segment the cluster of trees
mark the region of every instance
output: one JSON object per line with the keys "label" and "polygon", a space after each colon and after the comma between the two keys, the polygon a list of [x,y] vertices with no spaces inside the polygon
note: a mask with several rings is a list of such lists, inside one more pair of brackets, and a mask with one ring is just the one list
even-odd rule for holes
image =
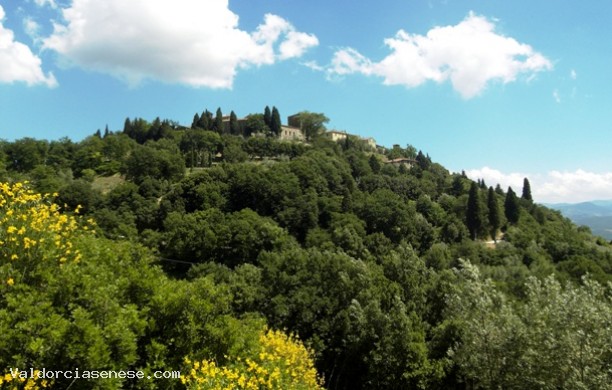
{"label": "cluster of trees", "polygon": [[[502,227],[502,222],[512,225],[516,225],[520,219],[521,200],[526,208],[533,206],[533,200],[531,196],[530,183],[526,177],[524,181],[523,194],[520,201],[517,197],[516,194],[510,186],[505,196],[503,190],[498,186],[495,190],[491,185],[486,192],[486,197],[483,192],[487,189],[484,179],[471,183],[467,204],[466,217],[466,225],[473,240],[489,235],[492,240],[496,243],[499,229]],[[503,197],[503,214],[500,212],[499,197]],[[505,217],[505,221],[501,218]]]}
{"label": "cluster of trees", "polygon": [[[264,325],[294,333],[314,351],[315,365],[328,389],[420,388],[605,388],[611,381],[612,356],[609,347],[612,317],[612,248],[609,243],[532,200],[528,179],[521,195],[452,173],[410,145],[377,153],[351,140],[336,143],[316,135],[308,145],[284,143],[272,137],[243,137],[214,131],[215,115],[204,113],[191,129],[179,129],[168,120],[152,126],[130,121],[131,128],[168,128],[138,140],[127,133],[104,132],[77,143],[66,140],[52,141],[19,140],[0,144],[0,175],[9,180],[30,180],[35,189],[59,193],[56,201],[65,211],[76,210],[97,222],[97,236],[84,235],[74,239],[83,259],[78,265],[44,268],[45,283],[14,280],[1,286],[0,330],[6,343],[0,342],[0,363],[64,367],[174,369],[185,367],[185,360],[221,364],[240,369],[228,356],[248,356]],[[178,381],[163,383],[107,383],[107,388],[183,387]],[[384,161],[401,157],[415,160],[411,167],[397,167]],[[36,314],[27,308],[26,299],[36,299],[47,311]],[[121,173],[107,189],[102,184],[110,166],[117,166],[110,173]],[[67,332],[77,332],[82,338],[66,339]],[[30,329],[18,337],[16,330]]]}

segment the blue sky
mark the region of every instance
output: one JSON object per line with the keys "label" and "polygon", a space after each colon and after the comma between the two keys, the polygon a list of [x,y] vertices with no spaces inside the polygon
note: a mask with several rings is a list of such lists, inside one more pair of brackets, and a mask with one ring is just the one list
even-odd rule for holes
{"label": "blue sky", "polygon": [[120,130],[126,117],[167,118],[189,125],[194,113],[221,107],[224,113],[234,110],[239,116],[262,111],[266,105],[277,107],[283,117],[302,110],[325,113],[331,120],[328,127],[374,138],[384,146],[413,144],[452,171],[464,170],[471,176],[520,190],[523,177],[529,176],[536,201],[551,202],[612,199],[612,109],[612,30],[612,3],[605,0],[577,3],[568,1],[446,0],[394,0],[370,1],[214,0],[0,0],[0,138],[11,140],[23,137],[55,139],[65,136],[78,140],[108,125],[111,130]]}

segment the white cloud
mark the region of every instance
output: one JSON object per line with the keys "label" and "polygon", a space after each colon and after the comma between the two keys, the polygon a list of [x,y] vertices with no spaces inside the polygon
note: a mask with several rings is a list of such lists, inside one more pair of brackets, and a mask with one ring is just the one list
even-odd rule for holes
{"label": "white cloud", "polygon": [[300,63],[313,71],[322,72],[326,71],[326,69],[325,67],[320,65],[315,61],[308,61]]}
{"label": "white cloud", "polygon": [[530,176],[530,175],[521,172],[507,174],[495,169],[488,167],[484,167],[479,169],[466,170],[466,175],[473,180],[484,179],[487,186],[494,186],[498,184],[506,191],[508,187],[512,187],[514,191],[520,193],[523,183],[524,178]]}
{"label": "white cloud", "polygon": [[38,38],[38,34],[40,29],[40,25],[34,20],[30,17],[27,17],[23,19],[23,24],[25,32],[33,39],[35,40]]}
{"label": "white cloud", "polygon": [[52,73],[45,75],[41,67],[41,59],[33,53],[27,45],[14,40],[14,34],[10,29],[6,29],[2,24],[5,15],[4,10],[0,5],[0,65],[0,83],[25,82],[29,86],[41,84],[51,87],[57,86],[57,82]]}
{"label": "white cloud", "polygon": [[315,35],[294,31],[289,31],[286,36],[286,40],[281,43],[279,49],[279,57],[281,60],[290,58],[299,57],[309,48],[318,45],[318,40]]}
{"label": "white cloud", "polygon": [[355,73],[361,73],[367,75],[371,75],[373,72],[373,65],[371,61],[352,48],[343,49],[336,52],[332,60],[332,65],[330,74],[335,75],[343,75]]}
{"label": "white cloud", "polygon": [[559,91],[557,89],[553,90],[553,91],[552,95],[554,99],[557,103],[561,103],[561,97]]}
{"label": "white cloud", "polygon": [[134,84],[146,79],[155,79],[171,83],[179,83],[197,87],[230,88],[238,69],[250,66],[270,65],[278,61],[301,56],[309,48],[318,44],[316,36],[296,31],[290,23],[279,16],[267,14],[262,24],[252,34],[238,28],[238,16],[229,9],[227,0],[131,0],[108,0],[102,1],[74,0],[69,8],[62,9],[65,24],[55,24],[53,34],[44,40],[44,47],[58,52],[73,65],[108,73]]}
{"label": "white cloud", "polygon": [[534,200],[541,203],[572,203],[604,199],[602,200],[612,199],[612,172],[595,173],[579,169],[575,171],[551,171],[545,174],[513,173],[505,173],[488,167],[466,171],[467,175],[474,180],[484,179],[487,184],[495,186],[498,182],[505,191],[510,185],[520,197],[522,191],[523,181],[525,177],[529,179]]}
{"label": "white cloud", "polygon": [[449,80],[455,90],[467,99],[474,97],[481,93],[490,81],[495,80],[507,83],[515,81],[520,74],[532,75],[536,72],[552,69],[552,63],[541,54],[533,50],[529,45],[521,43],[510,37],[506,37],[495,32],[495,24],[487,18],[470,13],[463,21],[454,26],[434,27],[425,35],[411,34],[401,29],[393,38],[387,38],[384,42],[393,52],[379,62],[373,62],[352,48],[339,50],[334,55],[329,73],[341,75],[357,73],[382,77],[385,85],[402,85],[411,89],[430,80],[439,83]]}

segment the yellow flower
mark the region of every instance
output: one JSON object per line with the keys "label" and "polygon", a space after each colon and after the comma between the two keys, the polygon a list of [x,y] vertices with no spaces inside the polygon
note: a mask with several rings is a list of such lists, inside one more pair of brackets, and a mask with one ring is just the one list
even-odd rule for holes
{"label": "yellow flower", "polygon": [[14,281],[13,278],[10,278],[6,281],[7,285],[12,286],[14,285]]}

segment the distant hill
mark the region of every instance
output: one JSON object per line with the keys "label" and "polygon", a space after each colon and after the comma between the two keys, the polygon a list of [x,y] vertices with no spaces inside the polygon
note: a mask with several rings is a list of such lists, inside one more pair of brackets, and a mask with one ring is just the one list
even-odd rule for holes
{"label": "distant hill", "polygon": [[600,200],[596,201],[591,201],[572,204],[568,203],[552,204],[546,204],[546,206],[559,211],[565,216],[570,219],[576,224],[588,226],[592,230],[593,234],[612,240],[612,200]]}

